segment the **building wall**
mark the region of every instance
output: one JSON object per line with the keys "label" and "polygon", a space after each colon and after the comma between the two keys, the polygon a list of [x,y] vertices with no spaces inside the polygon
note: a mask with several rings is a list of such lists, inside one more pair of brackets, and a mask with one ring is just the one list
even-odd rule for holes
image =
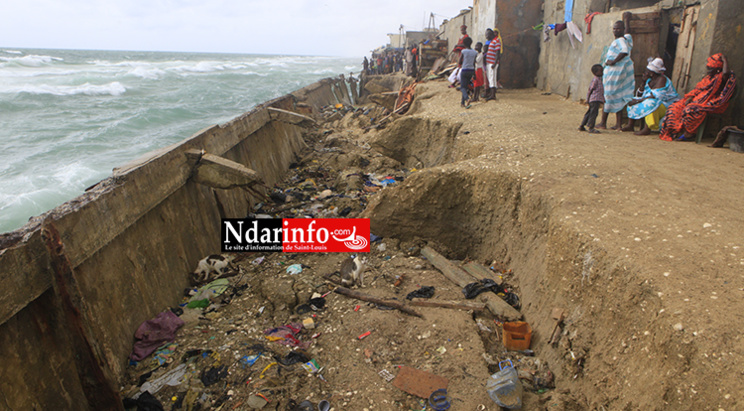
{"label": "building wall", "polygon": [[454,48],[460,38],[462,37],[460,28],[463,24],[468,26],[467,32],[469,36],[473,38],[473,44],[478,41],[483,41],[478,39],[474,36],[474,32],[471,30],[472,24],[472,19],[473,13],[471,9],[464,9],[456,16],[444,22],[440,26],[439,35],[440,39],[446,39],[448,42],[448,47],[450,52]]}
{"label": "building wall", "polygon": [[[541,47],[537,80],[537,87],[576,100],[584,99],[592,76],[590,68],[593,64],[602,63],[602,57],[613,38],[611,27],[614,22],[621,19],[625,10],[619,6],[645,4],[640,0],[621,2],[612,2],[612,11],[595,16],[592,22],[592,32],[586,35],[586,24],[582,17],[593,11],[601,11],[610,5],[604,0],[575,0],[572,19],[583,32],[583,43],[578,43],[572,48],[565,30],[556,36],[551,32],[548,43],[540,41]],[[720,52],[726,55],[735,73],[744,73],[744,48],[739,46],[744,40],[744,13],[739,1],[697,0],[662,0],[649,7],[639,8],[629,10],[635,14],[674,9],[683,10],[685,6],[700,4],[700,12],[696,32],[695,43],[691,59],[690,80],[686,90],[677,90],[681,94],[687,92],[705,75],[707,58],[712,54]],[[716,130],[723,125],[735,124],[744,125],[744,93],[738,92],[733,103],[721,122],[711,125],[711,130]],[[546,24],[563,22],[564,18],[564,0],[544,0],[544,20]],[[645,64],[650,52],[641,55],[636,39],[640,36],[634,35],[635,48],[631,54],[638,72]],[[662,24],[659,36],[659,56],[663,51],[667,28]]]}
{"label": "building wall", "polygon": [[485,42],[485,32],[487,28],[493,28],[496,24],[496,0],[474,0],[471,23],[472,27],[469,27],[469,32],[474,38],[474,42]]}
{"label": "building wall", "polygon": [[503,50],[499,70],[499,80],[505,88],[534,88],[539,65],[540,45],[541,33],[531,28],[542,20],[542,0],[496,0],[496,21],[495,25],[501,33]]}

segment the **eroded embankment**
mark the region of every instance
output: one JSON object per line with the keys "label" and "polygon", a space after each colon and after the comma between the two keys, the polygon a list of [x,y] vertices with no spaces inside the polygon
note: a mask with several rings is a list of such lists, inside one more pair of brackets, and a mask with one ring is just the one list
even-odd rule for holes
{"label": "eroded embankment", "polygon": [[[668,407],[688,370],[696,347],[675,334],[669,317],[661,316],[664,311],[655,290],[637,275],[638,268],[612,250],[605,250],[587,234],[578,231],[557,218],[552,201],[546,193],[532,187],[519,176],[481,160],[476,159],[432,167],[414,174],[401,185],[383,192],[372,200],[364,214],[371,218],[373,232],[407,241],[422,240],[434,245],[452,259],[473,259],[477,261],[502,261],[514,271],[521,292],[522,312],[535,331],[532,347],[540,358],[547,360],[556,374],[557,391],[551,397],[552,403],[578,409],[660,409]],[[398,120],[381,134],[402,131],[398,138],[388,135],[377,140],[397,141],[396,159],[404,162],[427,157],[427,152],[403,158],[398,155],[409,147],[419,147],[439,141],[447,141],[454,128],[448,125],[431,128],[438,121],[414,116]],[[548,344],[556,322],[550,318],[553,308],[563,308],[566,314],[560,340],[555,344]],[[450,156],[460,154],[444,144],[435,148],[434,158],[445,158],[438,153],[446,152]],[[419,134],[409,130],[427,130]]]}

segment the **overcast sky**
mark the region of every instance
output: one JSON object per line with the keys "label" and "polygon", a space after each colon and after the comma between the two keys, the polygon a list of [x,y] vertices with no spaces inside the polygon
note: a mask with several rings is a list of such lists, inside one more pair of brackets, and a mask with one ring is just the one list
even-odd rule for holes
{"label": "overcast sky", "polygon": [[3,16],[0,26],[0,47],[164,51],[178,51],[345,56],[360,56],[388,42],[387,33],[397,33],[401,24],[408,30],[422,30],[428,23],[430,13],[434,13],[437,28],[444,18],[454,17],[460,10],[472,5],[472,0],[272,0],[199,0],[6,0],[2,8]]}

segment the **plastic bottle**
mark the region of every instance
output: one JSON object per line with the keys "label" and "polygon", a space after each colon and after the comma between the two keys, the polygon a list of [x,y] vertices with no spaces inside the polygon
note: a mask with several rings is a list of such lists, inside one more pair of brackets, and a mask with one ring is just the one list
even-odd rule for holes
{"label": "plastic bottle", "polygon": [[510,359],[499,363],[500,371],[490,376],[486,387],[488,393],[492,400],[502,407],[509,409],[517,409],[521,408],[522,402],[522,386],[519,380],[517,371]]}

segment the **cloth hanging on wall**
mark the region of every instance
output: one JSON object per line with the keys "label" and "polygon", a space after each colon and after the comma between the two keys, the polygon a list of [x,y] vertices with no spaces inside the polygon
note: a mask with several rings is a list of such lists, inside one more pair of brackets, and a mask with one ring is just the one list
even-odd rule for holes
{"label": "cloth hanging on wall", "polygon": [[565,14],[564,21],[568,22],[572,21],[573,13],[573,6],[574,0],[566,0],[565,7]]}

